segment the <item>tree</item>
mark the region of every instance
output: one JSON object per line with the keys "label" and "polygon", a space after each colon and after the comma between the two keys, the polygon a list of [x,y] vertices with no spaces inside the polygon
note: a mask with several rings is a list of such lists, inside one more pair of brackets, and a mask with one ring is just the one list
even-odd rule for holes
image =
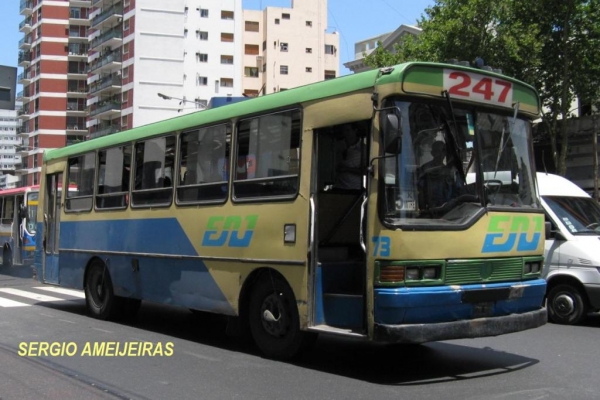
{"label": "tree", "polygon": [[487,64],[500,69],[506,74],[531,84],[539,91],[543,107],[542,120],[549,137],[556,169],[563,176],[566,172],[566,157],[568,150],[568,140],[566,125],[558,122],[571,116],[571,105],[576,97],[589,101],[600,98],[600,0],[548,0],[541,2],[537,0],[435,0],[435,4],[427,9],[418,24],[422,31],[421,35],[398,43],[390,53],[379,47],[365,58],[365,63],[374,67],[387,66],[411,60],[434,61],[446,61],[450,59],[471,60],[481,57]]}

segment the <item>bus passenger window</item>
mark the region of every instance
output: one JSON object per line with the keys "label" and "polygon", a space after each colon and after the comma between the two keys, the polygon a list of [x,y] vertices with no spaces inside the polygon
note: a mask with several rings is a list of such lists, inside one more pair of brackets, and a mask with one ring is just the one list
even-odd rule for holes
{"label": "bus passenger window", "polygon": [[69,159],[68,174],[68,183],[75,186],[74,190],[68,190],[66,194],[65,211],[91,211],[93,202],[94,182],[96,163],[96,155],[94,151],[86,154],[74,157]]}
{"label": "bus passenger window", "polygon": [[112,209],[117,208],[125,208],[128,204],[129,179],[131,164],[131,146],[122,146],[98,151],[98,172],[97,177],[96,208],[101,209],[108,208]]}
{"label": "bus passenger window", "polygon": [[244,199],[268,197],[287,197],[294,196],[298,190],[299,174],[301,115],[299,110],[292,110],[240,121],[238,127],[238,145],[235,163],[236,168],[233,179],[234,197],[238,199]]}
{"label": "bus passenger window", "polygon": [[174,170],[175,152],[175,135],[155,138],[140,142],[135,145],[135,181],[134,188],[132,192],[132,206],[170,205],[172,200],[172,185],[169,183]]}
{"label": "bus passenger window", "polygon": [[181,181],[177,190],[177,203],[221,202],[227,200],[227,167],[229,158],[231,130],[229,124],[222,124],[193,130],[182,134],[180,142],[180,157],[179,174]]}

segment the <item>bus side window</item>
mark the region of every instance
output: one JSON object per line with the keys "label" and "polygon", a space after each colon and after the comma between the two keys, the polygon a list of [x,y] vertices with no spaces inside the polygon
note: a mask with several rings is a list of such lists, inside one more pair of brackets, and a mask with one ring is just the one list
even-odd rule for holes
{"label": "bus side window", "polygon": [[135,146],[135,188],[132,192],[132,206],[143,206],[160,205],[167,206],[171,204],[173,191],[172,189],[171,176],[174,170],[175,150],[175,135],[166,136],[150,139],[142,142],[138,142]]}

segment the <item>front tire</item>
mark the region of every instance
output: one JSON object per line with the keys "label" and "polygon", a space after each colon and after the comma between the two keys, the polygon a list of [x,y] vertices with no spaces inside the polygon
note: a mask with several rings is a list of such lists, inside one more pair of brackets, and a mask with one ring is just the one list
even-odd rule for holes
{"label": "front tire", "polygon": [[108,269],[103,262],[96,260],[92,264],[87,272],[85,290],[86,305],[92,317],[103,320],[113,319],[116,314],[116,306],[117,300],[114,294],[112,283]]}
{"label": "front tire", "polygon": [[249,308],[249,323],[252,336],[257,346],[266,357],[281,360],[286,360],[296,357],[316,339],[316,334],[301,331],[299,325],[299,316],[295,297],[289,285],[281,278],[277,276],[269,276],[259,280],[254,287],[251,294]]}
{"label": "front tire", "polygon": [[549,319],[554,323],[566,325],[573,325],[582,322],[587,315],[588,310],[588,306],[580,290],[568,284],[560,284],[550,290],[547,302]]}

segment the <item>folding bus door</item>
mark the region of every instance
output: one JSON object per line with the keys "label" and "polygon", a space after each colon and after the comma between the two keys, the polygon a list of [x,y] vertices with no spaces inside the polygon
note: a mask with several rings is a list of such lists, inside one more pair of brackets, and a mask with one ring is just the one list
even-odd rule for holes
{"label": "folding bus door", "polygon": [[56,173],[47,175],[44,208],[43,256],[43,279],[45,283],[50,283],[59,284],[59,265],[58,261],[59,255],[60,208],[60,193],[59,189],[62,184],[62,173]]}

